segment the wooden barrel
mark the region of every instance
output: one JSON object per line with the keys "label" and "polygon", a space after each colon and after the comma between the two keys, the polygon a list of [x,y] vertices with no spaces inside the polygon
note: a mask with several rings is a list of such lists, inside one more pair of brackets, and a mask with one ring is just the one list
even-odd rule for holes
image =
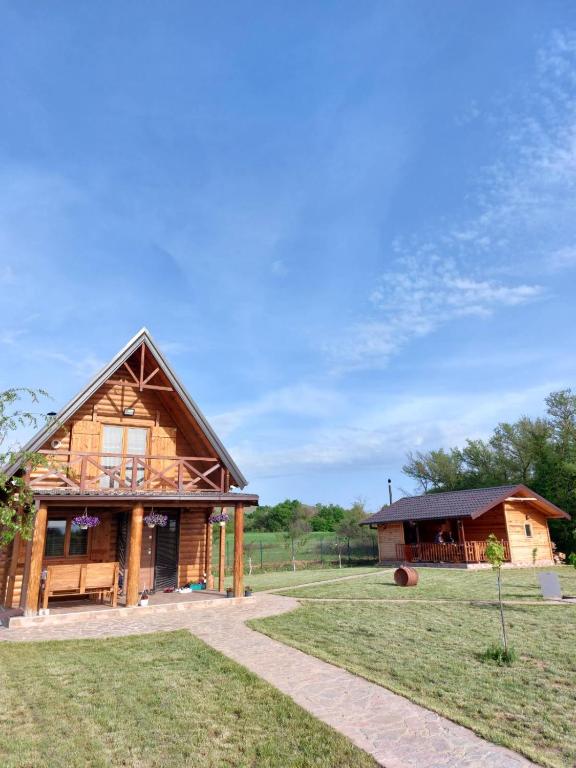
{"label": "wooden barrel", "polygon": [[397,586],[408,587],[417,585],[418,581],[418,573],[414,568],[407,566],[400,566],[394,573],[394,580]]}

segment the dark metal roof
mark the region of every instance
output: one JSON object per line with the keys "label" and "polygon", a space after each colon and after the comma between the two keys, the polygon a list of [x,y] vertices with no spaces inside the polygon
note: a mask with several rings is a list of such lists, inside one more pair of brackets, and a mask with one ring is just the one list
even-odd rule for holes
{"label": "dark metal roof", "polygon": [[[140,346],[143,342],[155,358],[166,377],[200,427],[209,442],[229,471],[236,484],[242,489],[247,485],[247,481],[197,405],[183,386],[154,341],[146,328],[142,328],[112,360],[59,412],[52,422],[39,431],[22,449],[22,454],[39,450],[42,446],[99,388],[103,384],[121,367]],[[21,459],[3,470],[10,476],[20,467]]]}
{"label": "dark metal roof", "polygon": [[511,494],[522,489],[530,490],[521,485],[505,485],[496,487],[437,493],[431,493],[419,496],[405,497],[382,509],[365,520],[362,524],[370,524],[397,521],[440,519],[456,517],[476,517],[502,501]]}

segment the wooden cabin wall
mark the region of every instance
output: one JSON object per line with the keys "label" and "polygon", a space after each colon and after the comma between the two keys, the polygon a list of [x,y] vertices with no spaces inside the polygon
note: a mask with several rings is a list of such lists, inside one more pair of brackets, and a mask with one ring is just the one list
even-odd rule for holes
{"label": "wooden cabin wall", "polygon": [[7,584],[7,580],[10,556],[12,549],[12,545],[5,547],[0,547],[0,606],[5,605],[5,597]]}
{"label": "wooden cabin wall", "polygon": [[[18,557],[15,575],[13,595],[11,605],[5,604],[7,608],[16,608],[20,606],[20,602],[25,569],[26,557],[29,542],[22,540],[20,540],[18,547]],[[6,569],[6,575],[7,573],[10,560],[12,556],[12,552],[10,547],[8,562]],[[3,598],[6,592],[0,592]]]}
{"label": "wooden cabin wall", "polygon": [[[184,423],[182,418],[178,416],[173,404],[169,404],[170,399],[178,397],[175,393],[160,393],[154,390],[145,390],[141,392],[135,387],[125,386],[112,382],[106,382],[74,415],[42,448],[46,450],[52,450],[51,441],[56,438],[62,442],[62,450],[100,451],[101,423],[131,426],[177,428],[174,454],[182,456],[208,456],[214,453],[207,451],[204,443],[197,438],[191,425]],[[124,408],[134,408],[135,412],[134,416],[127,417],[123,415]],[[90,423],[94,423],[94,428],[89,427]]]}
{"label": "wooden cabin wall", "polygon": [[465,518],[462,520],[464,537],[466,541],[479,541],[484,542],[490,534],[494,534],[499,540],[508,540],[508,533],[503,505],[501,504],[475,519]]}
{"label": "wooden cabin wall", "polygon": [[[526,502],[517,502],[509,501],[504,504],[505,513],[509,536],[512,563],[533,564],[533,551],[536,547],[536,562],[548,563],[553,561],[553,556],[547,520],[546,516]],[[531,524],[532,532],[532,538],[527,537],[524,526],[527,521]]]}
{"label": "wooden cabin wall", "polygon": [[[118,529],[118,520],[116,512],[99,509],[90,511],[100,516],[102,523],[90,531],[88,546],[88,555],[83,557],[51,558],[44,560],[44,565],[49,564],[83,562],[108,562],[116,560],[116,552]],[[20,541],[12,604],[6,607],[19,607],[24,577],[28,542]],[[80,514],[84,509],[49,509],[48,518],[55,518]],[[5,594],[6,584],[2,592],[2,571],[0,571],[0,606]],[[11,557],[10,552],[6,569],[7,574],[9,561]],[[0,553],[0,569],[2,566],[2,557]]]}
{"label": "wooden cabin wall", "polygon": [[192,581],[196,581],[203,576],[205,568],[207,521],[211,509],[201,510],[190,510],[182,507],[180,515],[179,556],[178,581],[180,586]]}
{"label": "wooden cabin wall", "polygon": [[383,525],[378,525],[377,531],[378,535],[378,539],[379,561],[394,561],[398,559],[396,551],[396,544],[404,544],[404,530],[402,522],[390,522]]}

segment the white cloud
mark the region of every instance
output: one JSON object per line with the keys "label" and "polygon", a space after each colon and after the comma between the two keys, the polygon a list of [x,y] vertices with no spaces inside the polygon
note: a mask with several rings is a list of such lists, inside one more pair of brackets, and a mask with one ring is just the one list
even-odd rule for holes
{"label": "white cloud", "polygon": [[25,331],[22,329],[2,329],[0,332],[0,344],[5,345],[11,346],[15,346],[19,341],[21,336],[25,334]]}
{"label": "white cloud", "polygon": [[[346,423],[327,417],[321,426],[300,432],[289,442],[285,433],[281,441],[276,433],[259,427],[256,417],[244,426],[243,434],[251,434],[250,440],[245,439],[231,445],[233,455],[251,480],[266,477],[275,477],[380,466],[384,472],[398,466],[409,450],[463,445],[467,438],[486,438],[499,421],[514,419],[526,412],[541,412],[544,398],[549,392],[562,386],[561,382],[550,381],[527,389],[479,393],[435,395],[405,395],[388,398],[384,406],[376,396],[364,408],[355,408],[351,401],[345,405]],[[278,449],[278,444],[285,444],[285,448]]]}
{"label": "white cloud", "polygon": [[217,433],[225,437],[240,428],[249,430],[251,425],[258,419],[268,416],[280,417],[291,416],[308,417],[312,419],[328,418],[336,412],[343,404],[343,396],[332,390],[328,390],[305,384],[296,384],[267,393],[251,403],[246,403],[226,412],[213,416],[210,420]]}
{"label": "white cloud", "polygon": [[415,338],[422,337],[464,317],[485,317],[507,308],[519,307],[545,295],[544,281],[554,272],[576,268],[576,99],[576,33],[557,33],[538,54],[536,70],[520,94],[515,94],[515,113],[504,100],[503,115],[491,115],[492,124],[502,129],[500,156],[489,166],[481,169],[468,197],[468,216],[438,226],[435,234],[424,239],[416,235],[397,239],[391,246],[392,268],[381,277],[371,295],[373,311],[358,320],[326,348],[337,371],[381,367]]}
{"label": "white cloud", "polygon": [[543,295],[543,288],[538,285],[507,285],[494,280],[482,279],[464,274],[454,261],[442,259],[424,250],[417,254],[398,258],[396,270],[383,276],[370,297],[376,312],[373,320],[356,323],[346,335],[328,348],[337,370],[345,370],[378,367],[386,364],[389,358],[415,338],[422,337],[459,318],[468,316],[485,317],[504,307],[512,307],[532,301]]}
{"label": "white cloud", "polygon": [[106,365],[102,360],[91,354],[88,354],[76,357],[59,352],[44,350],[37,350],[31,354],[36,357],[40,357],[58,362],[64,365],[71,370],[74,375],[83,378],[90,378]]}

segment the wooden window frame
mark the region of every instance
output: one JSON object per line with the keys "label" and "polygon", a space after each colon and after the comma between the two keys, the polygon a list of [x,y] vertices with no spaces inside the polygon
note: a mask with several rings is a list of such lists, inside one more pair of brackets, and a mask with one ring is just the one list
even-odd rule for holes
{"label": "wooden window frame", "polygon": [[[128,429],[133,428],[142,429],[146,429],[146,445],[145,454],[143,454],[143,458],[150,456],[151,440],[151,427],[148,425],[134,423],[130,424],[123,422],[117,422],[106,419],[100,423],[100,435],[99,454],[104,453],[103,448],[104,430],[106,426],[122,428],[122,448],[121,452],[122,456],[128,455],[127,447],[128,437]],[[122,458],[120,477],[125,482],[126,472],[126,460]],[[144,478],[147,479],[147,471]]]}
{"label": "wooden window frame", "polygon": [[533,539],[533,530],[531,522],[525,522],[524,525],[524,529],[525,537],[528,539]]}
{"label": "wooden window frame", "polygon": [[91,549],[92,530],[90,527],[87,531],[87,537],[86,554],[69,554],[70,547],[72,520],[80,513],[76,511],[69,513],[64,512],[59,514],[53,514],[48,517],[47,524],[47,528],[50,522],[58,520],[65,520],[66,526],[64,540],[64,552],[60,555],[46,555],[46,546],[44,547],[43,560],[52,563],[75,561],[89,561]]}

